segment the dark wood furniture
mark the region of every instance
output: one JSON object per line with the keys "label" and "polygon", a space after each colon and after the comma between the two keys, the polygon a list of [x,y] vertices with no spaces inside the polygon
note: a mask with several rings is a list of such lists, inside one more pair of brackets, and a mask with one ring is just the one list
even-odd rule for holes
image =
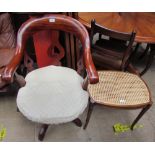
{"label": "dark wood furniture", "polygon": [[141,71],[140,75],[144,75],[148,70],[151,66],[153,62],[155,53],[155,44],[150,44],[148,43],[145,50],[144,51],[141,55],[140,54],[139,60],[143,59],[146,55],[148,55],[147,59],[146,68],[145,66],[144,70]]}
{"label": "dark wood furniture", "polygon": [[[99,13],[95,12],[90,13],[84,12],[79,12],[78,15],[78,20],[83,24],[89,29],[90,29],[92,19],[95,19],[97,23],[103,26],[113,30],[126,33],[130,33],[132,30],[136,30],[136,33],[135,42],[140,43],[142,43],[155,44],[155,13],[137,12],[119,12],[121,13],[113,12],[114,13],[106,12]],[[152,57],[154,57],[155,51],[154,52],[155,48],[151,48],[151,50],[149,54],[149,58],[146,63],[146,67],[144,69],[141,73],[141,75],[145,73],[149,68],[151,65],[153,61]]]}
{"label": "dark wood furniture", "polygon": [[[75,56],[73,61],[76,62],[76,66],[78,67],[78,63],[81,57],[82,59],[84,69],[85,68],[87,75],[87,77],[83,85],[84,89],[88,88],[87,87],[87,83],[95,84],[99,81],[98,74],[93,63],[90,50],[90,42],[88,33],[84,26],[81,23],[74,19],[70,17],[68,17],[64,15],[50,15],[40,18],[33,18],[25,22],[21,27],[18,33],[17,41],[17,45],[15,55],[12,60],[10,64],[6,67],[3,73],[2,78],[7,81],[9,81],[12,77],[12,76],[16,69],[22,59],[26,45],[26,42],[29,37],[43,30],[47,30],[62,31],[73,35],[77,37],[77,39],[81,42],[83,49],[83,51],[80,56],[80,53],[74,53]],[[39,135],[38,135],[40,140],[43,140],[44,137],[47,129],[48,128],[48,124],[44,124],[41,129]],[[72,121],[77,125],[81,126],[81,122],[77,119],[78,120]],[[50,52],[50,56],[56,59],[55,54],[51,53]],[[53,46],[51,50],[55,50]],[[69,54],[67,52],[67,50],[65,54]],[[63,50],[62,50],[63,53],[65,51]],[[58,49],[61,50],[61,49],[62,48]],[[76,56],[79,55],[79,57]],[[69,61],[71,61],[70,58]]]}
{"label": "dark wood furniture", "polygon": [[88,91],[90,95],[89,106],[89,107],[86,120],[84,127],[85,130],[89,122],[91,115],[94,106],[97,105],[114,108],[125,109],[127,110],[132,109],[138,109],[142,108],[141,112],[139,114],[133,122],[131,126],[131,130],[133,130],[135,125],[139,120],[151,106],[152,105],[152,101],[150,92],[148,87],[144,81],[137,75],[129,73],[118,71],[98,71],[100,82],[94,85],[88,85]]}
{"label": "dark wood furniture", "polygon": [[[98,68],[102,68],[108,69],[125,71],[130,68],[131,68],[132,64],[130,62],[130,57],[132,53],[132,48],[134,41],[136,33],[135,32],[129,33],[124,33],[112,30],[104,27],[96,23],[95,20],[92,20],[91,23],[91,33],[90,31],[91,37],[91,42],[92,54],[93,60],[95,64]],[[97,34],[99,34],[99,40],[98,40],[94,43],[93,44],[94,36]]]}

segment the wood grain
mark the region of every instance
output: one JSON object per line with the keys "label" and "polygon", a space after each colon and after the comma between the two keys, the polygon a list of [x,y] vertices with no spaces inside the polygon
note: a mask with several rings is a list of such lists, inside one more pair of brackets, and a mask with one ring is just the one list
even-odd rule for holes
{"label": "wood grain", "polygon": [[90,42],[88,33],[85,27],[78,21],[70,17],[68,17],[64,15],[56,15],[52,14],[54,15],[48,15],[44,17],[40,18],[34,18],[29,20],[22,25],[18,32],[17,43],[17,45],[15,55],[11,62],[5,69],[2,75],[2,79],[8,81],[12,78],[16,69],[20,63],[21,60],[24,52],[26,41],[27,39],[35,33],[42,30],[49,30],[49,29],[53,30],[64,31],[68,33],[70,33],[76,36],[81,42],[83,46],[84,63],[87,73],[88,79],[90,83],[97,83],[99,80],[98,74],[95,68],[94,64],[92,60],[90,49]]}
{"label": "wood grain", "polygon": [[128,33],[132,32],[134,29],[136,32],[136,36],[135,40],[136,42],[145,43],[155,43],[155,13],[145,13],[141,12],[137,13],[132,12],[128,13],[129,12],[122,13],[124,12],[119,13],[113,12],[115,13],[106,12],[102,12],[98,13],[94,12],[86,13],[88,12],[82,12],[78,13],[78,20],[87,27],[90,28],[90,24],[92,19],[95,19],[97,23],[103,26],[116,31]]}

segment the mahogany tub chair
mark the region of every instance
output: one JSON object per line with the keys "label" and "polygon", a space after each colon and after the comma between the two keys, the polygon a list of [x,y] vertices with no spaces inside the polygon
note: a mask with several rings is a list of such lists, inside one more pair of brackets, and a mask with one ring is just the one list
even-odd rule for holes
{"label": "mahogany tub chair", "polygon": [[[96,52],[97,57],[96,62],[100,59],[100,63],[103,64],[103,69],[102,68],[99,72],[98,70],[99,78],[99,83],[93,85],[89,84],[88,86],[88,90],[90,97],[89,102],[89,106],[86,121],[84,127],[85,130],[89,122],[94,105],[99,105],[107,107],[123,109],[137,109],[142,108],[142,110],[131,125],[131,129],[132,131],[135,125],[148,109],[151,107],[152,103],[151,95],[148,87],[144,81],[139,75],[137,71],[132,67],[128,67],[128,62],[130,53],[130,51],[133,41],[134,41],[135,33],[127,34],[121,34],[121,32],[118,36],[118,32],[113,32],[109,30],[96,25],[94,21],[92,21],[92,32],[104,32],[104,34],[110,34],[115,38],[122,36],[122,39],[130,41],[129,42],[129,46],[125,52],[125,54],[123,57],[123,53],[119,52],[114,54],[114,52],[109,49],[104,49],[102,46],[101,51],[96,51]],[[104,63],[105,63],[109,64],[108,68],[110,65],[109,63],[115,67],[115,70],[103,70],[104,69]],[[98,48],[95,44],[95,49],[100,50],[100,48]],[[127,70],[131,72],[133,73],[125,72],[123,72]],[[123,58],[121,62],[120,60],[121,56]],[[98,56],[97,54],[101,54]],[[127,69],[125,68],[127,67],[129,68]]]}
{"label": "mahogany tub chair", "polygon": [[[5,70],[7,65],[9,64],[15,53],[16,40],[13,27],[12,24],[11,17],[9,13],[0,13],[0,93],[2,93],[10,91],[10,85],[14,80],[14,76],[13,76],[14,72],[12,72],[13,74],[11,76],[13,78],[7,78],[7,81],[6,78],[3,78],[4,70]],[[9,69],[11,69],[10,71],[13,69],[11,68]],[[5,76],[9,76],[10,75],[7,75]]]}
{"label": "mahogany tub chair", "polygon": [[[85,81],[76,71],[72,69],[67,67],[57,66],[52,65],[39,68],[27,74],[25,81],[26,84],[20,89],[17,96],[17,106],[20,112],[26,117],[30,120],[34,122],[41,123],[42,125],[39,133],[38,138],[42,141],[45,135],[47,129],[50,124],[58,124],[72,121],[78,126],[83,125],[78,117],[84,111],[87,106],[88,102],[88,93],[83,89],[86,89],[87,83],[95,84],[99,81],[97,73],[92,60],[90,49],[90,42],[88,33],[84,26],[79,22],[73,18],[62,15],[50,15],[40,18],[33,18],[24,23],[21,27],[18,32],[16,54],[10,63],[15,65],[19,64],[22,58],[24,51],[27,39],[32,35],[40,31],[45,30],[63,31],[75,35],[81,42],[83,49],[83,61],[87,76]],[[9,65],[5,71],[7,73],[11,65]],[[58,55],[53,54],[53,58]]]}
{"label": "mahogany tub chair", "polygon": [[[132,48],[134,41],[136,33],[135,32],[129,33],[118,32],[107,28],[100,25],[95,22],[95,20],[92,20],[91,23],[91,33],[90,31],[91,39],[91,46],[92,56],[95,66],[100,69],[101,68],[116,70],[120,70],[122,71],[129,70],[133,72],[138,72],[132,65],[130,62],[130,60],[132,52]],[[99,36],[99,39],[94,43],[93,44],[93,40],[95,36],[98,32]]]}

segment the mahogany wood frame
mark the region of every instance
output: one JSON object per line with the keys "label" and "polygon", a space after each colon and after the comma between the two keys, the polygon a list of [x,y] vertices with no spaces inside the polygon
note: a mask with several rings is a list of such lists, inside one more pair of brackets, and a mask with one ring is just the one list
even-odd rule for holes
{"label": "mahogany wood frame", "polygon": [[[70,17],[68,17],[64,15],[57,15],[53,14],[55,15],[48,15],[41,18],[34,18],[30,19],[24,23],[21,27],[18,32],[17,43],[16,52],[11,62],[5,69],[2,76],[3,80],[5,80],[9,82],[13,78],[15,71],[20,63],[21,60],[23,56],[27,39],[32,35],[37,32],[43,30],[49,29],[53,30],[64,31],[71,34],[76,36],[81,42],[83,47],[83,59],[84,65],[86,69],[87,75],[86,81],[83,88],[87,89],[88,82],[92,84],[98,83],[99,79],[98,74],[93,63],[90,50],[90,42],[88,33],[85,27],[78,21]],[[49,125],[47,124],[43,124],[39,133],[38,137],[41,142],[44,138],[44,137]],[[82,124],[79,118],[73,120],[73,123],[80,127]],[[25,85],[25,81],[18,76],[19,77],[20,85],[21,87]]]}
{"label": "mahogany wood frame", "polygon": [[68,17],[64,15],[47,15],[46,17],[38,18],[34,18],[29,20],[22,25],[18,32],[17,44],[15,56],[14,57],[9,65],[7,65],[2,75],[2,79],[9,82],[11,81],[15,72],[15,71],[20,63],[21,60],[23,55],[27,38],[36,32],[40,30],[51,29],[55,30],[64,31],[73,34],[78,38],[79,38],[83,46],[84,52],[83,50],[84,59],[83,59],[86,70],[88,77],[89,82],[92,84],[94,84],[98,82],[99,80],[98,74],[93,63],[90,50],[90,45],[89,36],[87,31],[85,27],[78,21],[70,17]]}

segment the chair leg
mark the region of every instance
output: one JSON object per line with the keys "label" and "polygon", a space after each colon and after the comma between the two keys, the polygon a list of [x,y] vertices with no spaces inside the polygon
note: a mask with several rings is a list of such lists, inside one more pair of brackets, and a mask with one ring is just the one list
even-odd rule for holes
{"label": "chair leg", "polygon": [[17,108],[17,112],[20,112],[18,106]]}
{"label": "chair leg", "polygon": [[135,57],[137,53],[138,49],[140,45],[140,43],[137,43],[135,48],[130,57],[129,61],[131,62],[135,62]]}
{"label": "chair leg", "polygon": [[141,59],[148,53],[150,46],[148,43],[145,50],[140,56],[139,59]]}
{"label": "chair leg", "polygon": [[82,125],[82,123],[80,119],[78,118],[74,120],[73,121],[73,122],[76,126],[81,127]]}
{"label": "chair leg", "polygon": [[145,74],[152,64],[154,59],[155,51],[153,50],[151,50],[149,56],[148,60],[147,61],[146,67],[144,69],[140,74],[141,76]]}
{"label": "chair leg", "polygon": [[151,106],[152,105],[147,105],[147,106],[142,109],[142,110],[133,122],[131,126],[131,129],[132,131],[135,125],[145,113]]}
{"label": "chair leg", "polygon": [[93,102],[92,104],[90,100],[89,105],[87,116],[84,127],[82,128],[85,129],[86,129],[88,124],[93,110],[94,104]]}
{"label": "chair leg", "polygon": [[48,124],[42,124],[41,128],[38,135],[38,139],[41,141],[43,141],[44,138],[47,130],[49,126]]}

